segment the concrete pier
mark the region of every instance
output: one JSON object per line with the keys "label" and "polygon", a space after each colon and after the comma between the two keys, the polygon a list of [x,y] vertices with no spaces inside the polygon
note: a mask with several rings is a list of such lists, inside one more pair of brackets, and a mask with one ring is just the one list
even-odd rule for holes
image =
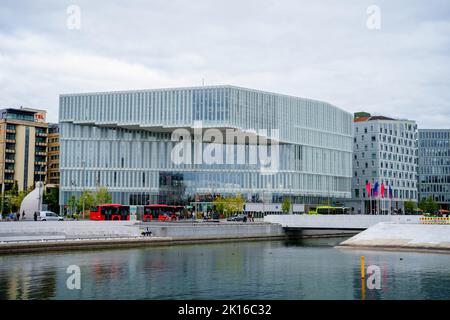
{"label": "concrete pier", "polygon": [[393,223],[381,222],[356,235],[340,244],[339,247],[348,248],[367,248],[390,249],[419,250],[424,250],[441,251],[450,253],[450,225],[403,224]]}
{"label": "concrete pier", "polygon": [[[254,222],[256,223],[222,222],[217,223],[207,222],[157,222],[147,223],[124,221],[49,221],[45,222],[23,221],[18,222],[0,222],[0,253],[19,253],[45,251],[111,248],[198,243],[250,240],[282,239],[286,237],[283,228],[277,224]],[[151,232],[151,236],[143,236],[141,232]]]}

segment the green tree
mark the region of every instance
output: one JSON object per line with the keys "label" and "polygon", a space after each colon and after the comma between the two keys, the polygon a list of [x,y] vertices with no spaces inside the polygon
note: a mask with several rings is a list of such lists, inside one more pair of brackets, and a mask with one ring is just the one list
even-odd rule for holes
{"label": "green tree", "polygon": [[107,188],[105,187],[99,187],[95,193],[93,199],[92,205],[96,205],[110,203],[112,202],[112,197],[109,193]]}
{"label": "green tree", "polygon": [[87,215],[90,211],[90,208],[95,205],[94,201],[94,197],[92,193],[88,191],[84,191],[79,198],[77,203],[77,207],[78,211],[83,213],[83,203],[84,205],[84,216],[86,219],[86,213]]}
{"label": "green tree", "polygon": [[59,211],[59,188],[50,188],[52,189],[47,189],[44,195],[44,203],[47,204],[49,210],[58,213]]}
{"label": "green tree", "polygon": [[419,204],[419,208],[425,213],[435,214],[434,213],[439,210],[439,206],[435,201],[431,195],[430,197],[422,199]]}
{"label": "green tree", "polygon": [[24,191],[17,192],[19,193],[10,197],[10,202],[11,210],[15,212],[19,211],[20,207],[21,204],[24,198],[28,193],[28,192],[24,190]]}
{"label": "green tree", "polygon": [[220,214],[223,214],[225,210],[225,203],[224,199],[220,196],[218,196],[214,199],[213,203],[215,207],[215,211]]}
{"label": "green tree", "polygon": [[416,202],[409,200],[408,200],[404,202],[405,213],[409,214],[413,214],[417,212],[417,206]]}
{"label": "green tree", "polygon": [[245,202],[243,198],[239,192],[235,198],[234,199],[237,213],[238,212],[242,212],[244,210],[244,206]]}
{"label": "green tree", "polygon": [[291,208],[291,202],[289,198],[285,197],[282,204],[282,209],[283,213],[289,213]]}
{"label": "green tree", "polygon": [[74,214],[76,212],[77,208],[77,201],[75,196],[73,195],[70,197],[69,198],[67,204],[71,214]]}

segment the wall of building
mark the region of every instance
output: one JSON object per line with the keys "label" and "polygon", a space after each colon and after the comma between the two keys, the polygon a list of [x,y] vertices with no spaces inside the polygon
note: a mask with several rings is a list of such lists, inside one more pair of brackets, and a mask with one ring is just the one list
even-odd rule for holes
{"label": "wall of building", "polygon": [[[113,196],[113,201],[128,204],[142,204],[148,201],[154,202],[171,201],[170,197],[193,197],[197,194],[232,194],[241,193],[245,199],[260,200],[265,192],[272,193],[273,197],[295,195],[303,198],[296,201],[316,201],[328,197],[350,198],[352,145],[351,128],[352,115],[323,102],[228,86],[67,95],[60,96],[61,172],[61,205],[72,195],[78,195],[84,190],[94,190],[99,185],[107,186]],[[267,136],[275,139],[271,130],[278,129],[279,151],[279,168],[271,174],[263,173],[263,165],[259,158],[255,164],[174,164],[170,154],[177,142],[171,140],[171,132],[178,128],[187,128],[191,131],[200,120],[203,127],[224,129],[255,130],[258,137]],[[246,144],[242,151],[248,158],[251,151],[251,144]],[[143,203],[132,203],[134,199],[140,199]],[[192,150],[197,146],[192,141]],[[265,128],[269,133],[262,133]],[[207,147],[205,142],[202,151]]]}
{"label": "wall of building", "polygon": [[[354,143],[353,166],[352,195],[352,201],[346,202],[346,206],[353,207],[355,212],[369,213],[370,209],[385,213],[400,209],[404,212],[404,202],[409,200],[417,202],[418,198],[417,177],[418,156],[417,127],[414,121],[402,120],[369,120],[354,123]],[[366,185],[369,180],[373,187],[376,182],[385,184],[385,191],[384,198],[380,196],[375,200],[372,196],[372,203],[370,204],[370,198],[366,191]],[[389,185],[392,189],[392,199],[389,199]]]}
{"label": "wall of building", "polygon": [[424,199],[431,196],[443,209],[450,209],[450,129],[420,129],[419,134],[419,198]]}

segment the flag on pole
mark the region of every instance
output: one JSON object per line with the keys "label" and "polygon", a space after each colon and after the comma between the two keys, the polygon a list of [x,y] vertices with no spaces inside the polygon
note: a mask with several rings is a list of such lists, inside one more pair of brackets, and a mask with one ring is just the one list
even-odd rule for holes
{"label": "flag on pole", "polygon": [[389,195],[389,199],[392,199],[393,197],[393,191],[391,186],[389,184],[389,192],[388,190]]}
{"label": "flag on pole", "polygon": [[371,184],[369,180],[366,185],[366,189],[368,197],[371,197]]}
{"label": "flag on pole", "polygon": [[381,188],[381,197],[384,198],[385,196],[385,187],[383,181],[381,184],[380,190]]}
{"label": "flag on pole", "polygon": [[377,182],[379,181],[375,182],[373,190],[373,195],[375,198],[378,197],[379,187],[379,183]]}

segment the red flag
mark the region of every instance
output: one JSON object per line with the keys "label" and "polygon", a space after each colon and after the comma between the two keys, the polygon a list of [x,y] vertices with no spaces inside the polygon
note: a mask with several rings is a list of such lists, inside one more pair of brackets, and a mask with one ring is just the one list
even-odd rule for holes
{"label": "red flag", "polygon": [[384,198],[385,196],[385,187],[383,182],[381,185],[381,197]]}
{"label": "red flag", "polygon": [[366,185],[366,189],[368,197],[370,198],[371,196],[371,185],[370,180]]}

